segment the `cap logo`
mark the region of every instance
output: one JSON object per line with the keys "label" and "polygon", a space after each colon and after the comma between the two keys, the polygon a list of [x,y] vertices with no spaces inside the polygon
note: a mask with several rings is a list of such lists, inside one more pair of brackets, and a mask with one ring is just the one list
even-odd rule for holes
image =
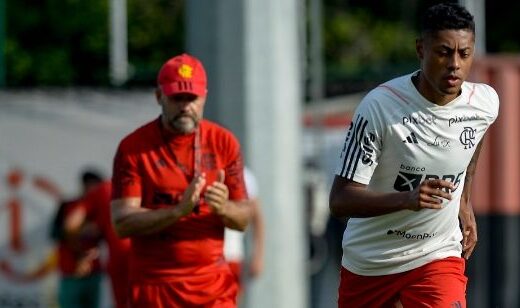
{"label": "cap logo", "polygon": [[179,75],[183,77],[184,78],[188,79],[192,78],[192,75],[193,69],[190,65],[184,64],[183,64],[179,67],[178,71]]}

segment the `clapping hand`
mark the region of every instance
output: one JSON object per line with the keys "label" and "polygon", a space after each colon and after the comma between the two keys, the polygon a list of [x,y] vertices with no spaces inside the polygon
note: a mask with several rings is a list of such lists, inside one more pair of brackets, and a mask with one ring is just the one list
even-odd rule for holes
{"label": "clapping hand", "polygon": [[225,178],[225,174],[224,170],[219,170],[217,176],[217,180],[207,187],[204,197],[206,202],[209,206],[212,211],[218,215],[223,216],[225,213],[229,195],[228,187],[224,183]]}
{"label": "clapping hand", "polygon": [[182,200],[180,203],[179,209],[181,212],[181,216],[185,216],[193,212],[194,208],[200,200],[200,194],[202,190],[206,183],[205,173],[200,174],[202,175],[195,176],[191,183],[184,192]]}

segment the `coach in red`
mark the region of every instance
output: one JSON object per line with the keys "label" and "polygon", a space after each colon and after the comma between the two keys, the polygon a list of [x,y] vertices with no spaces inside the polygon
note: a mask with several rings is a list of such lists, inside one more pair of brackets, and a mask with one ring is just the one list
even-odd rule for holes
{"label": "coach in red", "polygon": [[169,59],[162,67],[158,75],[157,101],[163,111],[158,118],[137,129],[122,140],[118,147],[113,166],[112,221],[119,236],[131,238],[130,273],[132,307],[236,307],[237,286],[232,274],[223,257],[223,235],[225,226],[243,231],[248,223],[250,213],[243,176],[243,162],[238,141],[231,132],[216,124],[202,119],[207,91],[206,73],[200,61],[191,55],[183,54]]}

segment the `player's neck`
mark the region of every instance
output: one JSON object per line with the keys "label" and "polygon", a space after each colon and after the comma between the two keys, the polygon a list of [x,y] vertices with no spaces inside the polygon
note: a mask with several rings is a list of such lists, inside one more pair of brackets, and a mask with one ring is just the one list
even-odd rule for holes
{"label": "player's neck", "polygon": [[456,94],[446,94],[440,93],[434,89],[434,88],[427,79],[422,71],[419,71],[418,73],[412,76],[412,82],[416,88],[419,93],[426,99],[432,103],[439,106],[443,106],[451,102],[461,94],[461,90]]}

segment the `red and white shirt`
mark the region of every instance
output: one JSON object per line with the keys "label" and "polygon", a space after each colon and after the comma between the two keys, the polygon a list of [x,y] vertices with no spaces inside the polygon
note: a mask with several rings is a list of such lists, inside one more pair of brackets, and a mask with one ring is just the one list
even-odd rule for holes
{"label": "red and white shirt", "polygon": [[369,190],[387,193],[399,191],[411,191],[426,179],[442,179],[453,182],[456,188],[452,193],[452,201],[445,200],[441,210],[425,209],[417,212],[405,210],[374,217],[349,219],[343,238],[343,254],[342,265],[354,274],[371,276],[398,273],[413,269],[435,260],[451,256],[461,256],[461,234],[458,218],[460,202],[467,167],[479,142],[498,115],[499,101],[497,93],[489,85],[464,82],[459,96],[444,106],[437,105],[424,98],[415,87],[411,79],[417,72],[385,82],[367,94],[358,107],[348,130],[335,173],[342,177],[367,185]]}

